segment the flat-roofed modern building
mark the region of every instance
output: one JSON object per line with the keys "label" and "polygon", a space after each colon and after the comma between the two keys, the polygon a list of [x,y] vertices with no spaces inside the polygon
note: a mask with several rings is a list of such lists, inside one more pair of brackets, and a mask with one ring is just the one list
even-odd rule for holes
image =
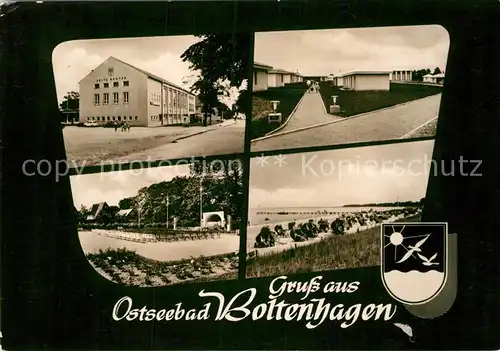
{"label": "flat-roofed modern building", "polygon": [[394,70],[391,74],[390,78],[392,82],[393,81],[412,81],[413,77],[412,76],[412,71],[410,70]]}
{"label": "flat-roofed modern building", "polygon": [[356,91],[390,91],[390,78],[391,71],[355,71],[349,73],[343,74],[343,87],[346,89]]}
{"label": "flat-roofed modern building", "polygon": [[80,122],[96,122],[100,124],[111,122],[125,122],[132,126],[139,126],[148,127],[188,123],[195,114],[196,110],[195,103],[195,95],[175,84],[125,62],[114,57],[110,57],[93,70],[79,82],[80,104]]}

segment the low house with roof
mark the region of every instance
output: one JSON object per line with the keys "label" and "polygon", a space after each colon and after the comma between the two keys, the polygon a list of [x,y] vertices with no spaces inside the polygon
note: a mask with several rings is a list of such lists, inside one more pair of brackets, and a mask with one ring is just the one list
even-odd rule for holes
{"label": "low house with roof", "polygon": [[427,83],[438,84],[443,85],[444,83],[445,74],[442,72],[443,73],[433,74],[428,74],[424,76],[423,77],[423,82]]}
{"label": "low house with roof", "polygon": [[254,62],[253,75],[253,86],[252,91],[256,92],[257,91],[264,91],[268,89],[269,85],[269,81],[268,74],[273,68],[273,67],[262,63]]}
{"label": "low house with roof", "polygon": [[101,214],[109,208],[109,205],[105,202],[100,202],[102,203],[93,204],[88,213],[87,214],[86,220],[91,222],[94,221],[98,220]]}
{"label": "low house with roof", "polygon": [[262,63],[254,62],[253,79],[253,91],[263,91],[269,88],[276,88],[283,87],[287,84],[297,83],[303,81],[303,77],[298,71],[294,72],[278,68],[273,67]]}
{"label": "low house with roof", "polygon": [[343,88],[348,90],[357,91],[390,91],[390,75],[393,71],[355,71],[343,74]]}

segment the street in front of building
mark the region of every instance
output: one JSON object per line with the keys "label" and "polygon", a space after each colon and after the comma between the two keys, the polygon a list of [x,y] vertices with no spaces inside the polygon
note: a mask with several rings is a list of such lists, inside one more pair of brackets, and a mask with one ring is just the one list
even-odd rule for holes
{"label": "street in front of building", "polygon": [[63,128],[65,147],[68,161],[79,166],[93,166],[113,160],[122,160],[126,159],[138,161],[143,160],[162,160],[187,157],[242,153],[244,148],[244,138],[245,120],[230,120],[205,127],[201,126],[181,127],[174,126],[162,128],[134,127],[128,132],[116,131],[112,128],[85,128],[73,126]]}

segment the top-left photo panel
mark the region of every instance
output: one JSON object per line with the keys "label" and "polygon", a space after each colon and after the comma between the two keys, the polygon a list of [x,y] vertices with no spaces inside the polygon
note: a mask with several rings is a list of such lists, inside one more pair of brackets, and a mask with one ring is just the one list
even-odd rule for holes
{"label": "top-left photo panel", "polygon": [[150,161],[157,161],[197,157],[240,154],[244,152],[247,87],[248,82],[247,75],[252,49],[250,35],[218,34],[88,40],[80,40],[61,43],[54,49],[52,57],[59,112],[67,159],[70,167],[82,167]]}

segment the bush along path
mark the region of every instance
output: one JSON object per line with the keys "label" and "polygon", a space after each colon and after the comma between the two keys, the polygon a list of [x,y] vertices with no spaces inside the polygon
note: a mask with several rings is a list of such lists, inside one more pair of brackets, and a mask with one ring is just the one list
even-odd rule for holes
{"label": "bush along path", "polygon": [[177,284],[208,281],[215,280],[228,280],[237,278],[238,263],[238,255],[234,253],[216,256],[192,258],[178,261],[164,262],[160,262],[148,259],[136,254],[134,251],[126,249],[108,249],[93,253],[87,254],[87,258],[97,272],[106,278],[116,283],[135,286],[148,287],[163,286]]}

